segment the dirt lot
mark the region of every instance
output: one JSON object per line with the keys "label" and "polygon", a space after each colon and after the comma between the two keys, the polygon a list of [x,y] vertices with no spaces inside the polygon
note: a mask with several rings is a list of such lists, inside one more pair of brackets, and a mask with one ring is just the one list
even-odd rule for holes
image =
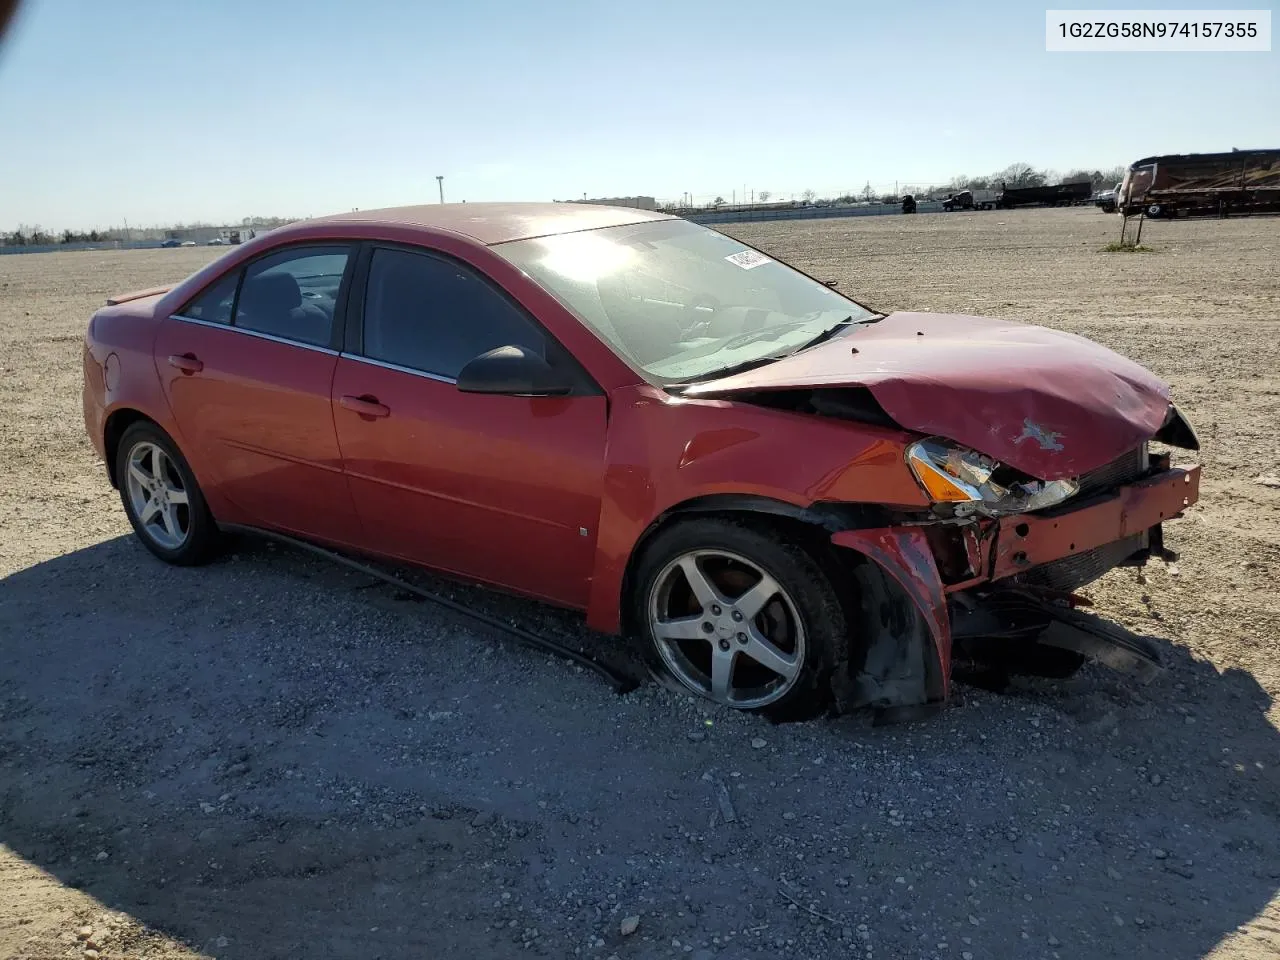
{"label": "dirt lot", "polygon": [[[178,279],[216,254],[206,249],[0,257],[0,957],[82,957],[88,943],[105,957],[585,957],[1134,958],[1280,956],[1280,664],[1280,490],[1254,482],[1280,460],[1280,218],[1148,225],[1149,254],[1101,254],[1117,220],[1080,210],[874,218],[740,226],[732,231],[825,277],[874,307],[951,310],[1025,319],[1090,335],[1168,377],[1205,443],[1203,502],[1167,531],[1180,560],[1112,573],[1091,592],[1106,614],[1163,642],[1172,668],[1146,688],[1092,667],[1066,683],[1028,682],[1001,696],[963,688],[953,709],[921,725],[872,729],[863,717],[776,728],[647,687],[619,698],[585,670],[496,641],[489,633],[324,562],[249,543],[205,570],[167,569],[127,538],[124,514],[83,436],[79,405],[79,343],[87,317],[106,294]],[[582,634],[573,618],[459,587],[454,595],[543,629]],[[725,822],[716,784],[723,784],[737,816]]]}

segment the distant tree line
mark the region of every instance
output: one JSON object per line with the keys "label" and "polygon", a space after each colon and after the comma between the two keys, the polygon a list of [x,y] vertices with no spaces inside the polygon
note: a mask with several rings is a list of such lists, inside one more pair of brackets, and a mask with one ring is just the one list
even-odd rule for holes
{"label": "distant tree line", "polygon": [[1025,163],[1016,163],[988,176],[971,177],[964,175],[953,177],[948,186],[952,191],[986,189],[998,189],[1002,183],[1012,188],[1044,186],[1054,181],[1061,184],[1084,182],[1090,183],[1093,189],[1110,188],[1123,179],[1126,167],[1118,166],[1100,170],[1074,169],[1059,177],[1052,171],[1035,168]]}
{"label": "distant tree line", "polygon": [[[877,192],[868,181],[860,192],[843,194],[833,198],[818,198],[814,190],[806,189],[800,195],[804,203],[820,205],[839,203],[878,202],[896,205],[906,193],[923,197],[973,190],[999,189],[1002,184],[1012,188],[1041,186],[1055,182],[1060,183],[1088,182],[1095,191],[1112,187],[1122,179],[1126,168],[1119,166],[1103,169],[1074,169],[1060,176],[1048,169],[1038,169],[1026,163],[1013,163],[1003,169],[984,176],[956,175],[947,184],[920,186],[905,184],[897,193]],[[66,230],[56,235],[36,226],[20,225],[15,231],[0,235],[0,246],[39,246],[120,241],[159,240],[193,229],[219,229],[228,226],[266,230],[294,222],[300,218],[251,216],[234,225],[195,222],[188,224],[180,223],[165,227],[119,228],[81,232]],[[755,195],[762,204],[777,196],[769,190],[759,190]],[[682,209],[682,203],[668,202],[659,205],[664,210]],[[718,195],[709,206],[716,209],[727,202]]]}
{"label": "distant tree line", "polygon": [[[848,204],[863,202],[899,203],[902,197],[909,194],[919,197],[939,197],[965,190],[999,190],[1002,184],[1011,188],[1042,186],[1054,183],[1088,182],[1093,190],[1109,189],[1122,180],[1126,167],[1119,166],[1103,169],[1073,169],[1062,175],[1047,169],[1038,169],[1026,163],[1015,163],[986,176],[957,175],[945,184],[917,185],[906,183],[896,192],[877,191],[868,181],[860,191],[829,198],[818,198],[814,190],[805,190],[799,195],[805,203],[823,206],[835,203]],[[778,195],[768,190],[760,190],[755,195],[762,203]],[[718,196],[708,205],[713,209],[723,206],[726,202],[723,196]],[[672,210],[681,208],[681,204],[672,202],[660,205],[664,209]]]}
{"label": "distant tree line", "polygon": [[130,239],[159,239],[159,234],[154,230],[130,230],[126,232],[123,228],[102,231],[95,229],[85,232],[79,232],[68,229],[58,233],[49,232],[39,225],[29,226],[21,223],[17,229],[6,234],[0,234],[0,246],[45,246],[61,244],[100,243]]}
{"label": "distant tree line", "polygon": [[96,229],[85,232],[79,232],[67,229],[59,233],[50,232],[39,225],[20,224],[14,231],[0,234],[0,245],[9,247],[65,245],[85,243],[107,243],[117,241],[156,241],[181,234],[186,231],[201,229],[222,229],[228,227],[250,228],[257,230],[267,230],[295,221],[300,218],[287,218],[254,216],[243,218],[239,224],[217,224],[205,222],[182,223],[166,226]]}

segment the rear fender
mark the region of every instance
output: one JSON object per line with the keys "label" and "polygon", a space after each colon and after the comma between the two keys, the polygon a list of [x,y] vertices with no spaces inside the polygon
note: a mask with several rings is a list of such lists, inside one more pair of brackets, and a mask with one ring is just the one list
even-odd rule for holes
{"label": "rear fender", "polygon": [[160,380],[154,354],[154,343],[161,319],[154,314],[156,299],[147,297],[99,309],[92,318],[85,343],[85,380],[84,403],[86,428],[95,447],[103,457],[113,486],[118,485],[109,439],[120,437],[121,420],[145,419],[156,423],[174,442],[188,459],[212,511],[217,515],[224,506],[217,489],[204,482],[172,412]]}

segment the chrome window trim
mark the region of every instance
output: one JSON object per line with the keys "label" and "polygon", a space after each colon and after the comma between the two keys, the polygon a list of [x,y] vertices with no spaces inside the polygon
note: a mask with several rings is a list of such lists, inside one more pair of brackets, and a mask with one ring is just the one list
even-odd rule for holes
{"label": "chrome window trim", "polygon": [[340,352],[339,357],[398,372],[406,373],[437,382],[453,385],[457,384],[457,379],[417,369],[346,352]]}
{"label": "chrome window trim", "polygon": [[172,314],[170,318],[175,320],[216,329],[227,330],[277,343],[314,351],[331,356],[338,356],[339,352],[328,347],[289,339],[231,324],[190,317],[180,314]]}

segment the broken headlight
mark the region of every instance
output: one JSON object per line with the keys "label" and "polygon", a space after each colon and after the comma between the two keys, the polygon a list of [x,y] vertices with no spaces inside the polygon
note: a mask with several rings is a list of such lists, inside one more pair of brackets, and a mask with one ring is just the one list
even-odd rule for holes
{"label": "broken headlight", "polygon": [[994,516],[1024,513],[1057,505],[1075,494],[1079,488],[1075,480],[996,479],[1011,472],[989,457],[941,438],[930,438],[913,443],[906,451],[907,461],[920,485],[936,506],[946,507],[953,516],[967,516],[975,513]]}

